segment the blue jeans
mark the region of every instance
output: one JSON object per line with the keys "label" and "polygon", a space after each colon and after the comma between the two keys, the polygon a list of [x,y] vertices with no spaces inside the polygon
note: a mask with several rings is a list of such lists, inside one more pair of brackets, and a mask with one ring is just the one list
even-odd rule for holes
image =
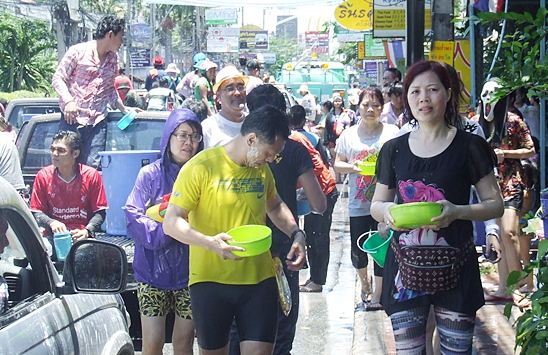
{"label": "blue jeans", "polygon": [[82,126],[77,123],[73,124],[68,124],[65,119],[62,112],[58,131],[66,130],[78,133],[82,141],[82,150],[78,159],[78,161],[83,163],[96,169],[98,169],[100,165],[100,157],[98,153],[105,150],[106,146],[106,131],[107,127],[106,118],[94,126],[90,125]]}
{"label": "blue jeans", "polygon": [[[299,272],[292,271],[288,270],[285,262],[287,254],[289,250],[280,253],[279,257],[282,262],[287,280],[291,290],[292,304],[291,311],[288,316],[285,316],[278,301],[278,327],[276,341],[273,355],[290,355],[291,350],[296,331],[296,325],[298,317],[299,305]],[[238,333],[233,322],[231,331],[230,346],[230,355],[240,355],[239,340]]]}

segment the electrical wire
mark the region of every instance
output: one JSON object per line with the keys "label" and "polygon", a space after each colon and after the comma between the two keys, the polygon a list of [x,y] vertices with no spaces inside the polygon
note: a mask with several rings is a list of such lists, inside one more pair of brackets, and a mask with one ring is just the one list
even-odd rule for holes
{"label": "electrical wire", "polygon": [[[500,37],[499,35],[499,40],[496,51],[493,58],[486,80],[487,82],[491,77],[494,67],[501,48],[502,42],[504,38],[505,29],[507,20],[505,19],[504,18],[502,27]],[[505,7],[504,12],[507,13],[508,11],[508,0],[505,0]]]}

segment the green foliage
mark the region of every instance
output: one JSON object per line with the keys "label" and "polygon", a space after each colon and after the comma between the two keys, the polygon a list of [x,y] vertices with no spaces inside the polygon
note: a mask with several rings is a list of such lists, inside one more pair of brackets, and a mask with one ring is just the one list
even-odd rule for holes
{"label": "green foliage", "polygon": [[548,75],[548,66],[540,55],[541,41],[548,35],[548,30],[544,24],[548,11],[544,8],[539,8],[535,16],[529,13],[518,14],[513,12],[503,13],[479,12],[478,17],[481,24],[493,24],[503,20],[507,20],[507,25],[511,30],[504,37],[499,57],[495,58],[496,62],[492,75],[501,78],[504,87],[496,93],[497,99],[521,87],[528,87],[528,94],[545,98],[548,87],[546,79]]}
{"label": "green foliage", "polygon": [[269,66],[268,70],[271,74],[278,73],[282,70],[283,64],[287,63],[292,61],[293,57],[298,57],[297,41],[284,36],[284,37],[269,38],[270,43],[269,44],[270,51],[276,53],[276,63]]}
{"label": "green foliage", "polygon": [[24,89],[33,91],[37,89],[49,90],[52,76],[56,68],[57,61],[56,50],[56,42],[48,23],[44,21],[27,19],[14,16],[4,11],[0,11],[0,91],[11,91]]}
{"label": "green foliage", "polygon": [[[537,260],[531,261],[531,263],[525,267],[524,271],[512,271],[508,277],[507,285],[513,290],[518,286],[520,281],[524,279],[532,272],[537,271],[537,286],[538,290],[528,297],[531,301],[531,307],[525,311],[516,321],[514,325],[516,328],[516,348],[521,347],[521,354],[548,354],[548,257],[547,253],[548,247],[548,240],[545,239],[540,241],[537,254]],[[504,315],[508,318],[510,318],[512,306],[510,302],[504,309]]]}
{"label": "green foliage", "polygon": [[[0,98],[6,99],[8,102],[14,99],[25,98],[41,98],[45,97],[45,92],[20,90],[21,91],[7,92],[0,92]],[[53,97],[57,96],[55,91],[50,91],[50,95]]]}

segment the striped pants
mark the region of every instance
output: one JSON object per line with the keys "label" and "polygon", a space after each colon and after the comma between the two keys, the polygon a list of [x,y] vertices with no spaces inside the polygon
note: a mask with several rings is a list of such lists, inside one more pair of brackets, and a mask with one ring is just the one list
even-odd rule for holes
{"label": "striped pants", "polygon": [[[452,311],[439,307],[434,307],[434,312],[438,329],[440,336],[441,354],[472,354],[472,344],[475,321],[475,315],[469,315]],[[431,306],[423,306],[395,313],[390,316],[392,324],[396,347],[398,354],[420,355],[425,353],[425,342],[426,324]]]}

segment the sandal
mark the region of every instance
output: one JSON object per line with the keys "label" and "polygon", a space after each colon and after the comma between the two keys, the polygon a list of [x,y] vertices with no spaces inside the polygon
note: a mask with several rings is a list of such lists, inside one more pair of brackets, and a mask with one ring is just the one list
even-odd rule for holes
{"label": "sandal", "polygon": [[300,287],[299,291],[302,292],[314,293],[318,293],[322,292],[323,289],[322,285],[315,284],[314,282],[309,282],[307,285]]}
{"label": "sandal", "polygon": [[361,299],[364,304],[370,303],[372,298],[372,294],[371,292],[367,292],[362,290],[361,293]]}
{"label": "sandal", "polygon": [[374,311],[383,310],[383,306],[378,302],[370,302],[372,303],[365,304],[365,311]]}
{"label": "sandal", "polygon": [[310,279],[308,279],[302,283],[301,283],[298,285],[303,287],[306,286],[313,281],[309,278]]}

